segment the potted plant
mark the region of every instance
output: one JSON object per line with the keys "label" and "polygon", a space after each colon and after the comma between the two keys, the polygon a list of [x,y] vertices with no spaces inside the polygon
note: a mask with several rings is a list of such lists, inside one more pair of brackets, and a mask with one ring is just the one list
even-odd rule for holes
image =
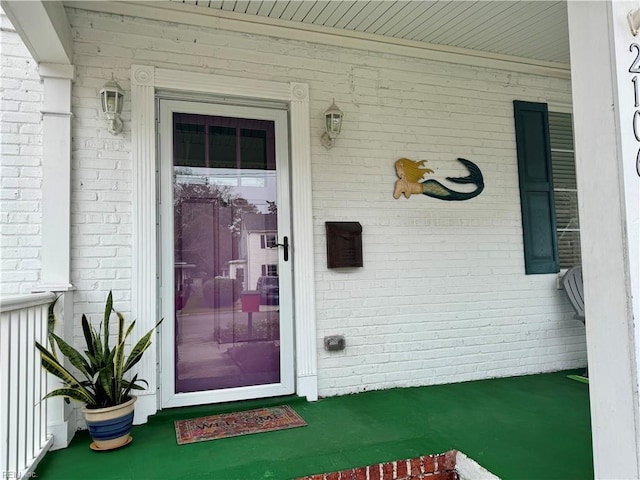
{"label": "potted plant", "polygon": [[[49,349],[36,341],[36,346],[40,352],[42,368],[62,381],[63,386],[48,393],[43,399],[60,396],[82,402],[86,405],[82,410],[93,441],[91,448],[95,450],[108,450],[124,446],[131,441],[130,432],[133,421],[134,404],[136,397],[132,395],[132,390],[143,390],[139,383],[148,383],[135,375],[129,380],[124,378],[126,373],[139,362],[142,356],[151,343],[151,335],[161,320],[135,344],[127,356],[125,352],[125,343],[134,328],[135,320],[125,329],[125,320],[123,315],[113,309],[112,293],[109,292],[101,326],[96,330],[89,322],[86,315],[82,314],[82,327],[85,343],[84,355],[53,333],[53,304],[50,309],[50,321],[48,337]],[[115,346],[111,346],[109,326],[112,313],[117,315],[117,334]],[[78,370],[82,377],[74,375],[63,364],[62,360],[58,355],[57,348],[63,357],[68,359],[70,364]]]}

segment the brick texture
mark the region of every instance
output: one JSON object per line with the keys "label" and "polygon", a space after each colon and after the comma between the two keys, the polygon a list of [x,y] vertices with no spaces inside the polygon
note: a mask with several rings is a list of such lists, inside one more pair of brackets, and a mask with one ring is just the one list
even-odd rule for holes
{"label": "brick texture", "polygon": [[40,110],[42,105],[42,88],[36,64],[6,16],[0,8],[0,50],[1,54],[0,85],[2,96],[0,103],[0,193],[0,295],[14,295],[28,293],[40,279],[41,213],[41,181],[42,131]]}
{"label": "brick texture", "polygon": [[[319,395],[324,397],[368,390],[455,382],[573,368],[586,364],[584,326],[575,320],[562,291],[556,289],[555,275],[525,275],[524,270],[512,100],[547,100],[552,106],[571,104],[569,80],[383,54],[169,23],[67,9],[74,39],[75,82],[73,87],[72,272],[77,312],[99,315],[108,289],[125,315],[130,301],[132,211],[130,105],[130,67],[132,63],[265,80],[308,83],[310,88],[311,138]],[[19,135],[6,147],[17,165],[7,164],[6,190],[12,211],[2,213],[2,225],[31,225],[25,246],[16,231],[3,237],[3,274],[19,270],[20,283],[38,276],[38,194],[39,142],[36,113],[31,109],[6,112],[8,134]],[[445,202],[422,196],[393,200],[394,162],[399,157],[426,159],[436,178],[467,175],[455,158],[466,157],[482,169],[486,186],[483,194],[467,202]],[[324,221],[359,221],[363,226],[364,268],[343,271],[326,269]],[[99,113],[97,91],[112,74],[125,91],[123,135],[110,136]],[[333,97],[345,114],[343,131],[332,151],[321,147],[322,115]],[[14,91],[29,90],[31,103],[40,101],[37,77],[24,73],[25,78],[10,78]],[[321,338],[332,333],[346,335],[347,348],[340,352],[324,352]],[[75,335],[82,337],[78,322]]]}
{"label": "brick texture", "polygon": [[296,480],[343,480],[347,479],[364,480],[460,480],[456,470],[456,450],[451,450],[442,454],[428,455],[409,459],[370,465],[364,467],[302,477]]}

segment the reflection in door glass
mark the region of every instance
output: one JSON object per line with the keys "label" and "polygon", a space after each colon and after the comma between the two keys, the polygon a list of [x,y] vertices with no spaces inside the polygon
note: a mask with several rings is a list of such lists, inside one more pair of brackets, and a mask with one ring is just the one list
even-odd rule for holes
{"label": "reflection in door glass", "polygon": [[276,182],[274,133],[274,122],[268,121],[174,113],[174,248],[176,393],[215,390],[280,382],[279,278],[278,273]]}

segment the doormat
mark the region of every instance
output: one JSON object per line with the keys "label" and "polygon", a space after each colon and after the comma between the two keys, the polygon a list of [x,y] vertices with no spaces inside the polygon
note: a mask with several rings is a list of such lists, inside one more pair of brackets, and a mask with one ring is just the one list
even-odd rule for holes
{"label": "doormat", "polygon": [[191,419],[175,421],[176,438],[179,445],[237,436],[306,426],[308,424],[292,409],[287,405],[223,414],[215,415]]}

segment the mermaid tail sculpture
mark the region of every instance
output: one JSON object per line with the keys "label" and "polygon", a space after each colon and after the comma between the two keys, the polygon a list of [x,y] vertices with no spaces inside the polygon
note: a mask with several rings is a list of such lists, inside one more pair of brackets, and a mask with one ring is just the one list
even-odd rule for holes
{"label": "mermaid tail sculpture", "polygon": [[429,179],[423,181],[422,178],[425,173],[433,173],[433,170],[424,167],[425,160],[416,162],[406,158],[401,158],[395,162],[396,175],[400,178],[396,181],[393,195],[396,200],[402,195],[408,198],[413,194],[423,194],[438,199],[451,201],[455,200],[459,201],[463,200],[467,200],[480,194],[484,188],[484,183],[483,176],[479,168],[472,162],[463,158],[457,158],[469,171],[469,175],[465,177],[445,177],[448,181],[460,184],[473,183],[477,188],[471,192],[458,192],[451,189],[436,180]]}

